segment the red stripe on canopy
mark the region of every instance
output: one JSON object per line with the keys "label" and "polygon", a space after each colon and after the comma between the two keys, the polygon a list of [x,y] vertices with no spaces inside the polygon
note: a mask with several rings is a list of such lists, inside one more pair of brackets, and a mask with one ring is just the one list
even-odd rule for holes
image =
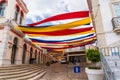
{"label": "red stripe on canopy", "polygon": [[59,20],[63,20],[67,19],[78,18],[89,17],[89,11],[79,11],[75,12],[71,12],[57,15],[47,18],[38,22],[32,23],[33,24],[28,24],[28,26],[33,26],[41,24],[46,22]]}
{"label": "red stripe on canopy", "polygon": [[72,29],[68,29],[56,31],[48,32],[31,32],[23,31],[23,33],[28,34],[40,34],[44,35],[55,36],[66,35],[78,33],[88,31],[89,31],[94,27],[89,27],[87,28]]}

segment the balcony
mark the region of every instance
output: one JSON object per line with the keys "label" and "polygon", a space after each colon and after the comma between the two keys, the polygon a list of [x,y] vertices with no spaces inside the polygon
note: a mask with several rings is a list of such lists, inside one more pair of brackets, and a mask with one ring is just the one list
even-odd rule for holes
{"label": "balcony", "polygon": [[120,17],[116,17],[112,18],[112,23],[114,32],[120,33]]}

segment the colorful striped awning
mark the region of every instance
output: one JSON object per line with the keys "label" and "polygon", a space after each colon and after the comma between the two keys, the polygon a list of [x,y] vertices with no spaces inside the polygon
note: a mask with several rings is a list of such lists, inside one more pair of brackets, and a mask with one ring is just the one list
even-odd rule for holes
{"label": "colorful striped awning", "polygon": [[42,20],[41,21],[30,24],[28,24],[28,26],[32,26],[33,27],[40,24],[52,21],[55,21],[68,19],[81,18],[89,17],[89,11],[78,11],[76,12],[71,12],[57,15],[50,17],[46,19]]}

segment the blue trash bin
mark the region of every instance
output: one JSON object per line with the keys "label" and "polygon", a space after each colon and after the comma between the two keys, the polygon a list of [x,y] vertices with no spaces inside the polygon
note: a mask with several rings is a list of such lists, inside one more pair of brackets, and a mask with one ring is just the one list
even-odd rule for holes
{"label": "blue trash bin", "polygon": [[80,66],[74,66],[74,73],[80,73]]}

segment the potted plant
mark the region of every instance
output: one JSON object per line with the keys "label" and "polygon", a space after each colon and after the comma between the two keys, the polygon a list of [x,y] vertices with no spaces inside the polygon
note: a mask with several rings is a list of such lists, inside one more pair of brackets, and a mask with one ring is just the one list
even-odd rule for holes
{"label": "potted plant", "polygon": [[93,64],[89,66],[90,67],[85,68],[85,72],[86,72],[89,80],[103,80],[104,78],[104,73],[102,68],[100,64],[100,54],[98,49],[87,49],[86,52],[86,58]]}

